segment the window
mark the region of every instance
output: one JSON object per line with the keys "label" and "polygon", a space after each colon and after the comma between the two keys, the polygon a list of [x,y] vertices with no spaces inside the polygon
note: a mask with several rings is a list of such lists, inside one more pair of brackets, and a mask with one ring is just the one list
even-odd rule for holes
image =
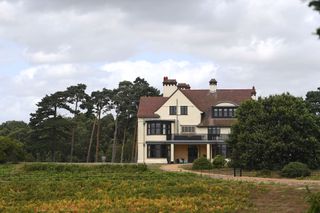
{"label": "window", "polygon": [[150,158],[167,158],[168,156],[168,145],[164,145],[160,144],[152,145],[148,144],[147,147],[147,157]]}
{"label": "window", "polygon": [[170,106],[169,109],[169,114],[172,115],[176,115],[177,113],[177,107],[175,106]]}
{"label": "window", "polygon": [[180,106],[180,114],[183,115],[188,115],[188,107],[186,106]]}
{"label": "window", "polygon": [[212,152],[213,156],[220,155],[224,156],[225,157],[229,157],[230,153],[230,151],[226,144],[213,144],[212,147]]}
{"label": "window", "polygon": [[152,121],[147,123],[147,135],[167,135],[171,134],[171,124],[170,122],[166,122]]}
{"label": "window", "polygon": [[193,126],[181,126],[181,132],[184,133],[195,133],[195,127]]}
{"label": "window", "polygon": [[220,127],[208,127],[208,140],[216,140],[220,135]]}
{"label": "window", "polygon": [[235,116],[236,107],[213,107],[212,110],[212,117],[215,118],[234,118]]}
{"label": "window", "polygon": [[208,127],[208,134],[219,135],[220,135],[220,127]]}

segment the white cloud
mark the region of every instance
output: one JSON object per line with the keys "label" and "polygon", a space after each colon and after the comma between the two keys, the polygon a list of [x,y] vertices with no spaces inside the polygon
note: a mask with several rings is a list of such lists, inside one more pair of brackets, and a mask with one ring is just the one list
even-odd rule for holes
{"label": "white cloud", "polygon": [[[209,78],[216,77],[220,87],[247,88],[255,85],[261,95],[265,95],[287,91],[302,96],[308,91],[320,86],[320,41],[312,33],[320,24],[320,15],[307,6],[307,2],[299,0],[266,1],[248,0],[190,0],[156,1],[145,0],[137,1],[127,0],[117,1],[91,0],[50,1],[40,0],[0,0],[0,42],[10,42],[10,45],[0,45],[1,70],[7,73],[7,64],[13,62],[15,56],[31,66],[9,76],[0,76],[1,81],[0,92],[4,100],[8,97],[12,105],[27,97],[39,98],[46,94],[80,82],[87,83],[91,90],[106,87],[115,87],[120,80],[132,80],[137,76],[145,77],[153,86],[161,87],[162,77],[166,75],[182,82],[190,83],[193,88],[205,88]],[[149,60],[147,52],[156,57]],[[0,108],[4,109],[3,105],[2,101]],[[17,53],[19,48],[22,53]]]}
{"label": "white cloud", "polygon": [[167,60],[162,62],[153,63],[146,61],[123,61],[108,63],[99,68],[94,69],[85,65],[77,64],[78,65],[70,64],[44,65],[37,66],[24,70],[17,74],[7,78],[1,88],[0,93],[1,100],[0,109],[2,113],[0,115],[0,122],[9,119],[23,119],[27,121],[30,113],[36,110],[35,103],[47,94],[53,93],[59,90],[64,90],[66,87],[80,83],[85,83],[88,87],[88,93],[94,90],[99,90],[103,88],[107,88],[112,89],[116,87],[120,81],[127,80],[133,81],[137,77],[145,78],[150,84],[162,90],[162,80],[165,75],[171,78],[175,78],[180,82],[190,83],[192,87],[202,88],[204,85],[208,85],[208,79],[215,76],[217,72],[217,66],[212,63],[191,63],[187,61],[181,61]]}

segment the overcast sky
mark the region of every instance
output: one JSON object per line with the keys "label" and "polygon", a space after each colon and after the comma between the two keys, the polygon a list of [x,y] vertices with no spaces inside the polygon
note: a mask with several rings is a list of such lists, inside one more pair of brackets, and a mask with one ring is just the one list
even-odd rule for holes
{"label": "overcast sky", "polygon": [[306,92],[320,87],[320,41],[313,33],[320,24],[320,15],[307,6],[307,2],[302,0],[281,0],[273,1],[251,0],[122,0],[107,1],[101,0],[0,0],[0,122],[8,120],[29,120],[29,114],[35,110],[35,104],[45,95],[78,83],[86,83],[89,91],[104,88],[114,88],[121,80],[133,80],[138,76],[145,78],[150,84],[162,90],[162,77],[176,78],[178,82],[185,82],[190,84],[192,88],[208,88],[208,81],[212,78],[218,79],[218,88],[251,88],[254,84],[260,96],[264,96],[287,91],[298,96],[304,96]]}

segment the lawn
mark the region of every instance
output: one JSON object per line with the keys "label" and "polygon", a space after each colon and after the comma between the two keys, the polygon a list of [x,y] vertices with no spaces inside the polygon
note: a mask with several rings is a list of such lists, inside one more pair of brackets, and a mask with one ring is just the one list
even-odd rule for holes
{"label": "lawn", "polygon": [[[242,170],[242,176],[253,177],[275,178],[287,178],[280,175],[281,171],[269,170]],[[234,170],[233,168],[229,168],[225,167],[227,168],[215,168],[208,170],[198,170],[200,171],[208,173],[217,174],[229,175],[233,176],[234,174]],[[295,179],[308,180],[320,180],[320,170],[311,170],[311,175],[306,177],[301,177]],[[181,165],[181,168],[188,170],[192,170],[192,166],[191,164],[187,164],[185,165]],[[237,171],[237,176],[239,176],[240,172],[238,168]]]}
{"label": "lawn", "polygon": [[304,200],[305,190],[281,186],[217,180],[186,173],[170,173],[159,171],[155,168],[149,169],[143,165],[95,165],[91,166],[56,164],[20,164],[16,165],[0,165],[0,212],[73,212],[85,211],[96,212],[301,212],[307,208]]}

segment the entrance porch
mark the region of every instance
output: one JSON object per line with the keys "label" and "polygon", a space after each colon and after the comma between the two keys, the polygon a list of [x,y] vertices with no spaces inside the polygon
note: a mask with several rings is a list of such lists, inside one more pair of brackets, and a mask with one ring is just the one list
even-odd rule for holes
{"label": "entrance porch", "polygon": [[219,142],[204,143],[183,141],[179,142],[147,142],[145,148],[145,155],[144,163],[191,163],[195,160],[200,157],[205,157],[210,161],[218,154],[226,156],[227,154],[226,144]]}

